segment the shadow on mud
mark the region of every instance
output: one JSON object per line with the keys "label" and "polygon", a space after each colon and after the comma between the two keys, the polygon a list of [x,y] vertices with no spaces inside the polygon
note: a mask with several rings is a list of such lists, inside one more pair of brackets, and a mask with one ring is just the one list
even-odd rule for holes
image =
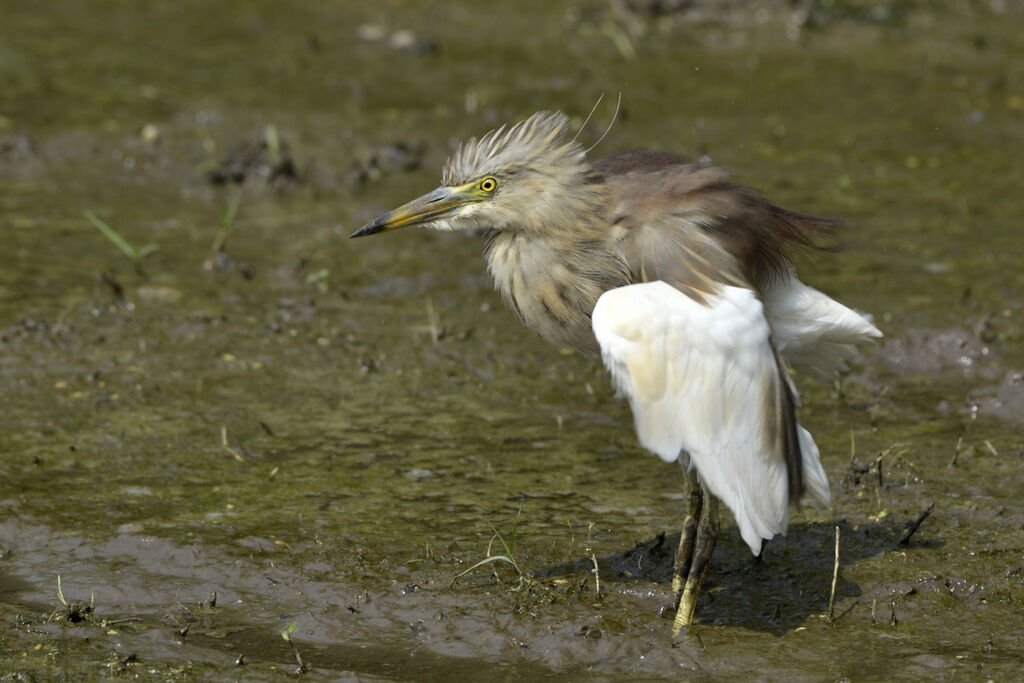
{"label": "shadow on mud", "polygon": [[[862,594],[861,586],[843,577],[843,568],[864,559],[918,547],[940,548],[944,541],[932,539],[899,545],[908,525],[887,519],[867,525],[852,525],[844,520],[835,523],[801,522],[792,524],[787,537],[778,537],[766,543],[760,557],[753,557],[735,532],[723,534],[711,563],[697,612],[698,623],[740,626],[781,636],[805,624],[809,616],[827,613],[834,565],[835,529],[840,528],[840,565],[834,601],[849,597],[855,600],[835,615],[838,619],[857,605]],[[601,580],[628,584],[644,582],[671,583],[674,555],[681,535],[662,533],[652,539],[637,543],[632,549],[597,558]],[[593,562],[588,557],[538,571],[538,576],[547,578],[593,574]],[[880,620],[888,613],[883,604],[880,608]]]}

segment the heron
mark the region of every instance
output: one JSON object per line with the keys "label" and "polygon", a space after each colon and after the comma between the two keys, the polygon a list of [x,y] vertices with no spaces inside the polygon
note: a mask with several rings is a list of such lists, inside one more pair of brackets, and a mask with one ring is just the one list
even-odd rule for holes
{"label": "heron", "polygon": [[805,497],[818,506],[830,505],[830,488],[814,440],[796,419],[799,397],[789,372],[790,367],[827,382],[846,369],[861,345],[882,336],[870,319],[798,280],[791,260],[794,249],[819,246],[821,236],[831,234],[834,221],[783,209],[747,187],[732,182],[724,169],[664,151],[626,151],[595,159],[569,133],[569,118],[561,112],[539,112],[463,143],[444,164],[441,186],[371,221],[350,236],[360,237],[412,226],[483,234],[485,262],[497,291],[519,320],[549,342],[602,358],[617,391],[629,400],[640,445],[667,461],[681,464],[685,489],[682,531],[673,569],[674,634],[693,623],[697,601],[720,530],[719,501],[732,512],[744,542],[759,557],[763,542],[787,531],[790,507]]}

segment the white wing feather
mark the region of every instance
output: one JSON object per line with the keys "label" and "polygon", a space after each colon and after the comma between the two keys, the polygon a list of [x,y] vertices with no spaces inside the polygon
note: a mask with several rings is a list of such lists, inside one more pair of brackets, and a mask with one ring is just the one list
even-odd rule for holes
{"label": "white wing feather", "polygon": [[[767,413],[765,402],[781,378],[770,341],[770,329],[757,296],[747,288],[725,287],[704,306],[665,282],[650,282],[610,290],[601,296],[592,315],[592,325],[606,365],[618,390],[630,399],[640,443],[670,463],[686,452],[704,485],[734,513],[742,536],[755,554],[759,553],[763,540],[785,532],[788,522],[788,484],[784,456],[769,447],[764,419]],[[826,505],[830,498],[827,480],[811,435],[798,426],[807,492],[815,501]]]}
{"label": "white wing feather", "polygon": [[764,291],[765,314],[771,325],[774,339],[779,351],[793,367],[825,381],[831,380],[836,371],[847,371],[849,362],[856,356],[856,345],[872,341],[883,336],[869,318],[837,302],[821,292],[800,282],[792,273]]}

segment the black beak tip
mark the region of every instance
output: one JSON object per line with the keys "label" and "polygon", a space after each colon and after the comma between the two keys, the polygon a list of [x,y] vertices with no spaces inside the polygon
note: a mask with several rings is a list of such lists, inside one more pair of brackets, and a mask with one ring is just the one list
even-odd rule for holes
{"label": "black beak tip", "polygon": [[379,232],[382,230],[384,222],[380,219],[377,219],[365,225],[349,235],[350,238],[356,238],[371,235]]}

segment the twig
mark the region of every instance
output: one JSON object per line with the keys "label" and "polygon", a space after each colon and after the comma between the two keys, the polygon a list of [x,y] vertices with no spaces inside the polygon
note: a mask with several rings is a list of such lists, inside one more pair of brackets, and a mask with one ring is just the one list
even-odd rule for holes
{"label": "twig", "polygon": [[245,457],[240,453],[229,445],[227,435],[226,426],[222,426],[222,447],[236,459],[241,462],[245,462]]}
{"label": "twig", "polygon": [[925,510],[921,512],[917,518],[907,523],[897,544],[905,547],[909,542],[911,537],[918,529],[923,522],[931,513],[934,507],[933,501]]}
{"label": "twig", "polygon": [[599,599],[601,594],[600,589],[600,583],[598,561],[597,563],[596,555],[591,551],[591,559],[595,569],[591,570],[595,577],[596,592]]}
{"label": "twig", "polygon": [[828,612],[828,619],[831,625],[835,626],[834,607],[834,601],[839,568],[840,546],[840,528],[837,524],[835,528],[835,549],[833,574],[830,593]]}
{"label": "twig", "polygon": [[953,455],[949,463],[949,466],[956,466],[957,464],[958,457],[961,451],[963,439],[961,435],[957,440],[956,447]]}
{"label": "twig", "polygon": [[428,298],[426,304],[429,329],[432,343],[437,344],[442,336],[442,329],[440,325],[440,317],[434,307],[430,298]]}
{"label": "twig", "polygon": [[59,573],[57,576],[57,595],[60,601],[64,606],[68,606],[68,603],[64,596],[62,591],[61,576]]}

